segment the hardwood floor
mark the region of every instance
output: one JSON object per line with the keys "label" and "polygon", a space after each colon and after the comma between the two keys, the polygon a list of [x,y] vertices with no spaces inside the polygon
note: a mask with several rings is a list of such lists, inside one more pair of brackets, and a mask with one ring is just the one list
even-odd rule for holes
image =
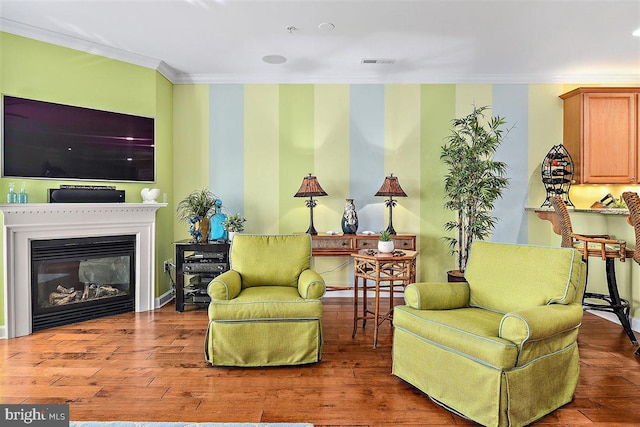
{"label": "hardwood floor", "polygon": [[[205,309],[176,313],[171,304],[154,312],[126,314],[38,332],[26,337],[0,341],[0,403],[69,403],[71,420],[193,421],[230,422],[309,422],[319,426],[415,426],[474,425],[434,404],[422,393],[391,374],[391,327],[387,324],[381,325],[378,349],[371,349],[373,331],[371,325],[359,330],[356,339],[352,339],[352,308],[350,298],[325,298],[324,332],[325,342],[322,363],[298,367],[258,368],[251,369],[210,367],[204,360],[203,347],[207,316]],[[620,326],[586,313],[580,333],[581,380],[573,402],[542,419],[537,426],[621,426],[640,425],[640,361]]]}

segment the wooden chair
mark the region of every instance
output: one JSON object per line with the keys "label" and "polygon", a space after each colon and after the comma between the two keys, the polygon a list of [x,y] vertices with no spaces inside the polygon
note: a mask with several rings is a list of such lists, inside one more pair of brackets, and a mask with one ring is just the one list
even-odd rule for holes
{"label": "wooden chair", "polygon": [[[625,192],[621,195],[626,204],[629,210],[630,215],[629,220],[630,223],[634,228],[635,233],[636,245],[640,242],[640,197],[637,193],[633,192]],[[634,253],[633,260],[640,265],[640,250],[636,250]],[[640,347],[635,353],[636,356],[640,356]]]}
{"label": "wooden chair", "polygon": [[625,332],[634,346],[639,344],[631,327],[629,317],[630,305],[629,301],[620,297],[618,289],[615,271],[615,260],[619,259],[622,263],[628,258],[635,258],[636,254],[634,250],[627,248],[625,240],[611,239],[609,235],[587,235],[573,233],[570,217],[566,207],[561,197],[555,196],[550,200],[559,221],[562,240],[561,247],[573,247],[580,251],[583,259],[587,265],[587,275],[588,273],[588,261],[590,257],[598,257],[605,261],[606,277],[609,294],[585,292],[583,300],[583,307],[587,309],[614,313],[618,318]]}

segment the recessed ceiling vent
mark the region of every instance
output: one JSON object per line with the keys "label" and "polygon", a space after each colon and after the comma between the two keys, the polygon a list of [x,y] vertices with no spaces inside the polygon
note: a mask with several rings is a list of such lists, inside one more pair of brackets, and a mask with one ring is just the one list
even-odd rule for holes
{"label": "recessed ceiling vent", "polygon": [[362,64],[393,64],[395,63],[395,59],[383,58],[363,58],[361,61]]}

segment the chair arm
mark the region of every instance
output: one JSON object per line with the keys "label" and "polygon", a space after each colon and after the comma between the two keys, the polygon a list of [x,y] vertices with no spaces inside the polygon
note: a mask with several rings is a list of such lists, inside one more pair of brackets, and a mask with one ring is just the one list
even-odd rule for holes
{"label": "chair arm", "polygon": [[469,302],[469,287],[467,282],[454,282],[450,283],[415,283],[408,285],[405,289],[404,296],[406,304],[411,308],[425,310],[440,310],[453,309],[467,307]]}
{"label": "chair arm", "polygon": [[241,290],[241,276],[237,271],[229,270],[211,280],[208,286],[207,291],[212,300],[220,300],[218,301],[230,300],[238,296]]}
{"label": "chair arm", "polygon": [[600,235],[605,237],[600,237],[597,235],[582,235],[573,233],[572,237],[576,240],[584,242],[582,250],[582,256],[585,260],[588,258],[590,249],[589,244],[596,245],[594,246],[601,245],[599,250],[602,260],[606,260],[607,245],[618,245],[618,256],[623,263],[627,255],[626,246],[626,241],[618,239],[611,239],[609,235]]}
{"label": "chair arm", "polygon": [[302,298],[307,299],[320,299],[325,294],[326,288],[323,278],[315,270],[307,269],[302,271],[298,279],[298,291]]}
{"label": "chair arm", "polygon": [[573,237],[579,240],[582,238],[605,239],[609,239],[611,238],[609,234],[584,234],[572,233]]}
{"label": "chair arm", "polygon": [[549,304],[551,305],[533,307],[505,314],[502,319],[499,330],[499,336],[520,345],[526,341],[533,341],[554,336],[563,332],[574,329],[580,326],[583,314],[583,310],[581,304]]}

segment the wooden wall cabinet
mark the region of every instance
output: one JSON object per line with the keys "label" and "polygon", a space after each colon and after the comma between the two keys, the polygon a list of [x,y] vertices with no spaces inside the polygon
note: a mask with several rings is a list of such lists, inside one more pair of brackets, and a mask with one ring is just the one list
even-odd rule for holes
{"label": "wooden wall cabinet", "polygon": [[560,96],[564,103],[564,119],[563,142],[574,162],[574,182],[580,184],[633,184],[640,183],[639,139],[638,130],[640,126],[640,88],[615,88],[591,87],[576,89]]}

